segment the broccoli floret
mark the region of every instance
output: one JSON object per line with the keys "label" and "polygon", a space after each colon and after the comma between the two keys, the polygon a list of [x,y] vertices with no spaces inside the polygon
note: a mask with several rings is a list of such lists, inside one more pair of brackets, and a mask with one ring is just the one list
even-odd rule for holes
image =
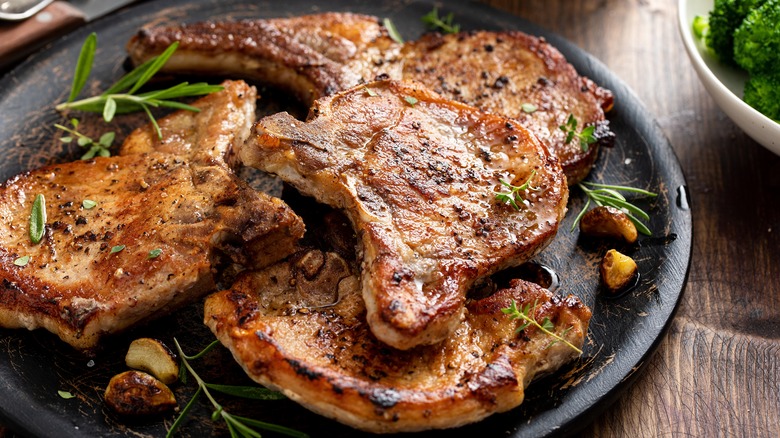
{"label": "broccoli floret", "polygon": [[752,75],[745,85],[744,94],[744,101],[763,114],[776,121],[780,122],[780,72]]}
{"label": "broccoli floret", "polygon": [[721,61],[725,63],[734,65],[734,32],[741,24],[750,11],[762,5],[767,0],[715,0],[714,7],[709,16],[709,31],[705,37],[705,42],[708,47],[711,48]]}
{"label": "broccoli floret", "polygon": [[780,0],[769,0],[760,7],[750,12],[734,33],[734,58],[737,63],[751,74],[775,72],[780,70]]}

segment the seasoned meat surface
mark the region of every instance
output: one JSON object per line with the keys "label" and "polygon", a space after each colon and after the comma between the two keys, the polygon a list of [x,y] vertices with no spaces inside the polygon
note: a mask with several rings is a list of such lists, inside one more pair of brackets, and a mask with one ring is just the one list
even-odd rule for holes
{"label": "seasoned meat surface", "polygon": [[[565,178],[558,163],[532,134],[508,119],[480,112],[475,108],[444,99],[421,85],[380,80],[317,101],[311,110],[310,120],[304,123],[283,112],[257,121],[252,135],[239,154],[243,163],[276,174],[302,192],[326,204],[344,209],[359,237],[362,268],[361,281],[370,327],[379,339],[399,349],[442,341],[454,331],[462,317],[465,294],[474,281],[506,267],[517,265],[531,258],[551,241],[563,216],[568,195]],[[518,192],[517,208],[497,198],[496,192],[506,191],[500,179],[517,186],[527,185]]]}
{"label": "seasoned meat surface", "polygon": [[[390,79],[419,81],[443,96],[516,121],[539,137],[549,150],[558,157],[570,184],[580,181],[588,174],[597,156],[600,145],[611,145],[614,138],[604,114],[613,107],[613,94],[577,73],[560,52],[543,39],[515,31],[498,32],[476,31],[445,35],[430,33],[402,46],[393,42],[377,18],[345,13],[328,13],[301,17],[235,22],[200,23],[177,26],[145,28],[129,42],[128,49],[134,61],[139,63],[160,52],[172,42],[180,40],[181,46],[164,69],[171,72],[187,73],[224,74],[252,78],[291,90],[308,106],[315,98],[341,91],[384,74]],[[594,126],[596,142],[584,147],[576,137],[567,143],[567,134],[559,127],[566,124],[570,114],[577,120],[576,133],[588,126]]]}
{"label": "seasoned meat surface", "polygon": [[[604,115],[613,105],[613,95],[587,78],[579,75],[559,51],[544,40],[519,32],[499,32],[477,31],[443,35],[436,33],[427,34],[416,41],[406,43],[403,48],[403,79],[419,81],[445,97],[477,107],[485,111],[514,119],[538,136],[553,154],[558,157],[570,184],[578,182],[588,174],[597,156],[599,143],[610,144],[613,138]],[[578,121],[577,132],[590,125],[596,126],[596,143],[584,147],[576,137],[567,143],[566,134],[559,126],[566,124],[570,114]]]}
{"label": "seasoned meat surface", "polygon": [[351,273],[346,262],[335,254],[312,250],[297,254],[290,259],[261,271],[244,273],[231,289],[208,296],[205,308],[205,322],[254,381],[281,391],[291,399],[316,412],[356,428],[377,433],[385,433],[457,427],[515,407],[523,401],[524,389],[535,376],[554,371],[578,354],[560,341],[550,345],[552,338],[532,327],[526,328],[520,336],[514,332],[521,322],[511,320],[501,312],[514,299],[519,307],[536,305],[532,315],[541,322],[547,316],[554,325],[554,331],[579,348],[583,345],[591,313],[575,296],[559,297],[532,283],[516,280],[490,297],[467,301],[465,316],[450,336],[438,344],[398,351],[377,340],[368,326],[358,278]]}
{"label": "seasoned meat surface", "polygon": [[[230,112],[213,108],[212,118],[199,119],[204,123],[193,125],[191,149],[186,153],[149,152],[52,165],[22,174],[0,184],[0,326],[10,328],[45,328],[80,350],[95,347],[102,335],[118,332],[134,324],[165,313],[214,289],[213,271],[219,253],[225,253],[241,264],[260,267],[276,262],[293,251],[294,245],[303,233],[303,223],[282,201],[252,190],[215,157],[213,163],[191,162],[181,157],[208,155],[215,150],[228,151],[236,125],[246,125],[246,120],[234,124],[222,118]],[[45,233],[40,243],[32,243],[28,231],[33,201],[39,193],[46,199]],[[203,113],[176,113],[159,121],[164,132],[187,117],[200,118]],[[26,265],[17,259],[30,257]],[[164,138],[164,142],[183,139]],[[155,148],[137,146],[147,151]],[[204,99],[220,100],[219,96]]]}
{"label": "seasoned meat surface", "polygon": [[173,113],[158,121],[161,138],[151,124],[138,128],[127,137],[120,148],[120,155],[125,155],[157,151],[174,154],[190,163],[205,165],[221,165],[232,169],[238,166],[237,152],[249,134],[255,119],[256,102],[258,97],[256,89],[241,81],[226,80],[221,83],[223,90],[205,96],[192,103],[200,112],[181,111]]}
{"label": "seasoned meat surface", "polygon": [[162,71],[235,76],[249,78],[290,90],[307,104],[322,96],[346,89],[363,81],[373,80],[378,74],[385,73],[398,77],[401,66],[396,61],[401,46],[394,42],[376,17],[347,13],[326,13],[289,18],[219,22],[206,22],[174,26],[142,28],[128,43],[128,53],[137,65],[160,53],[177,40],[180,45]]}

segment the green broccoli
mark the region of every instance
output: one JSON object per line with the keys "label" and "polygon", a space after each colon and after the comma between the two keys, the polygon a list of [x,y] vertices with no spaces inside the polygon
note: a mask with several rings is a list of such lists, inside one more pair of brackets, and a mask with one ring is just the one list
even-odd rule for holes
{"label": "green broccoli", "polygon": [[734,32],[742,23],[745,18],[753,9],[757,8],[768,0],[715,0],[714,7],[709,16],[709,31],[705,36],[705,42],[708,47],[711,48],[721,61],[728,64],[734,65]]}
{"label": "green broccoli", "polygon": [[757,110],[773,120],[780,122],[780,72],[751,75],[750,79],[746,82],[744,92],[744,101]]}
{"label": "green broccoli", "polygon": [[734,61],[752,75],[780,71],[780,0],[769,0],[760,7],[750,12],[734,33]]}

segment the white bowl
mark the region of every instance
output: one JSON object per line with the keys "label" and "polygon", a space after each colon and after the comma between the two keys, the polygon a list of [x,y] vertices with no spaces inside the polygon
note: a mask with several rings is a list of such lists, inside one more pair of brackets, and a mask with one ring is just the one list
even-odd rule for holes
{"label": "white bowl", "polygon": [[747,73],[736,68],[722,64],[713,56],[706,51],[702,42],[693,35],[692,25],[695,15],[707,16],[713,6],[714,0],[679,0],[678,8],[679,26],[685,48],[702,83],[721,109],[744,131],[752,138],[776,154],[780,155],[780,125],[745,103],[742,99],[744,85],[748,78]]}

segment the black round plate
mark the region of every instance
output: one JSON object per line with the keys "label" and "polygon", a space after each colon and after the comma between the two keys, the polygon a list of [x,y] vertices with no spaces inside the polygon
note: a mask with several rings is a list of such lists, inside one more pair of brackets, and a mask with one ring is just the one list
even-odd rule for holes
{"label": "black round plate", "polygon": [[[534,382],[527,390],[527,399],[521,407],[464,428],[459,432],[490,436],[542,436],[573,432],[585,426],[627,386],[657,346],[674,313],[684,286],[691,256],[692,222],[684,197],[684,177],[670,145],[636,96],[598,60],[561,38],[520,19],[482,5],[463,2],[448,2],[443,12],[453,12],[463,29],[518,30],[544,37],[561,50],[578,71],[615,92],[616,108],[607,116],[618,139],[614,148],[603,149],[589,181],[636,186],[661,193],[656,200],[638,202],[650,210],[654,238],[640,238],[639,245],[617,248],[637,259],[642,280],[634,289],[620,297],[610,299],[598,289],[597,264],[607,247],[600,243],[583,241],[570,228],[574,217],[584,204],[583,193],[573,188],[567,217],[554,243],[536,260],[557,272],[561,280],[560,292],[578,294],[594,311],[584,356],[556,374]],[[367,2],[360,0],[315,1],[293,0],[278,2],[166,0],[142,3],[80,29],[33,57],[6,76],[0,87],[0,181],[40,165],[75,159],[79,151],[56,141],[54,125],[64,120],[52,107],[68,97],[73,70],[82,43],[89,32],[97,32],[99,40],[94,69],[85,93],[97,94],[123,74],[124,45],[133,33],[146,22],[170,22],[287,16],[328,11],[353,11],[391,18],[404,37],[411,40],[425,31],[419,18],[432,9],[432,1]],[[131,421],[113,417],[103,406],[102,393],[111,375],[124,370],[123,357],[130,339],[143,335],[153,335],[171,343],[173,336],[182,341],[186,352],[194,353],[214,338],[201,323],[201,308],[197,304],[176,314],[109,340],[105,349],[91,359],[75,351],[44,331],[0,330],[0,413],[5,424],[26,435],[59,437],[72,436],[164,435],[175,415]],[[290,401],[252,402],[221,396],[225,408],[234,413],[297,428],[316,436],[357,436],[361,433],[309,412]],[[217,383],[247,383],[241,370],[222,349],[193,364],[206,378]],[[202,400],[180,432],[188,436],[227,435],[224,425],[210,421],[210,408]],[[125,116],[113,127],[121,140],[133,127],[145,123],[143,116]],[[176,385],[175,392],[182,407],[193,393],[192,383]],[[105,130],[94,116],[82,116],[85,129]],[[77,397],[69,399],[58,396],[59,389]],[[452,432],[426,433],[443,437]]]}

